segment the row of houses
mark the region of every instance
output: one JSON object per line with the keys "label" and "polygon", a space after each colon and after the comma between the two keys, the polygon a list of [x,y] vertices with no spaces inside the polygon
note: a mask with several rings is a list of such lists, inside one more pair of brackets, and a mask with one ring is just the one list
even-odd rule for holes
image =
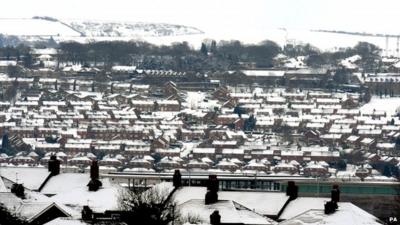
{"label": "row of houses", "polygon": [[[171,157],[180,158],[183,164],[206,157],[216,166],[224,159],[236,159],[247,163],[252,160],[267,160],[276,164],[292,160],[302,163],[317,162],[321,161],[333,164],[339,161],[340,157],[339,149],[344,147],[377,154],[381,157],[386,156],[397,157],[397,140],[400,122],[398,118],[379,109],[368,111],[362,110],[359,94],[301,90],[289,91],[284,89],[268,90],[257,88],[250,92],[236,92],[235,88],[218,87],[211,91],[182,91],[177,84],[168,81],[158,96],[135,88],[129,94],[88,91],[71,91],[42,88],[35,91],[26,90],[13,101],[0,103],[0,133],[25,144],[19,150],[27,152],[32,151],[43,153],[54,152],[66,153],[66,163],[80,163],[75,158],[80,154],[86,156],[90,153],[101,159],[108,154],[111,167],[113,162],[121,166],[133,167],[128,162],[134,158],[152,157],[156,159],[150,166],[157,170],[160,158]],[[117,155],[126,159],[114,160]],[[249,121],[253,121],[253,125],[249,127]],[[323,146],[313,148],[309,146]]]}

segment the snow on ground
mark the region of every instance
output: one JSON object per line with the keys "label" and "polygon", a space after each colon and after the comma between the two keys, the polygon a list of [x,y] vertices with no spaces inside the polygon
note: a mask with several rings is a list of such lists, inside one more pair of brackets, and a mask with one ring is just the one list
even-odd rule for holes
{"label": "snow on ground", "polygon": [[[177,42],[187,42],[195,48],[199,49],[203,40],[208,39],[213,39],[218,42],[222,40],[239,40],[244,43],[251,44],[255,44],[265,40],[270,40],[275,42],[282,46],[289,40],[292,44],[300,44],[309,43],[314,46],[323,50],[335,50],[345,47],[352,47],[361,41],[369,42],[378,46],[383,49],[386,49],[386,41],[385,37],[363,36],[335,33],[315,32],[305,29],[295,29],[269,28],[255,35],[251,32],[233,33],[223,31],[201,33],[197,28],[176,25],[127,22],[105,22],[87,21],[77,20],[72,22],[77,30],[81,29],[83,33],[87,32],[87,36],[81,36],[80,33],[58,21],[51,21],[39,19],[0,19],[0,33],[19,36],[31,41],[40,40],[41,36],[47,38],[51,36],[57,41],[75,41],[79,42],[100,41],[110,41],[115,40],[124,41],[135,40],[146,41],[158,45],[168,45]],[[389,54],[396,55],[396,45],[394,41],[390,41],[388,47]],[[67,23],[73,21],[63,21]]]}
{"label": "snow on ground", "polygon": [[112,37],[119,36],[141,37],[150,36],[154,37],[165,36],[176,36],[188,34],[199,34],[203,33],[203,32],[193,27],[189,27],[185,26],[162,23],[145,23],[141,22],[137,23],[133,22],[115,21],[87,20],[64,20],[64,22],[68,24],[77,30],[85,34],[85,36],[95,37],[112,36]]}
{"label": "snow on ground", "polygon": [[51,21],[35,19],[0,19],[0,33],[9,35],[38,36],[80,36],[80,34],[67,26],[64,25],[59,22],[55,22]]}
{"label": "snow on ground", "polygon": [[387,115],[388,116],[393,115],[396,113],[396,109],[400,107],[400,97],[384,98],[386,97],[381,98],[377,96],[373,96],[370,102],[362,106],[360,109],[362,113],[373,112],[374,108],[377,111],[385,111]]}

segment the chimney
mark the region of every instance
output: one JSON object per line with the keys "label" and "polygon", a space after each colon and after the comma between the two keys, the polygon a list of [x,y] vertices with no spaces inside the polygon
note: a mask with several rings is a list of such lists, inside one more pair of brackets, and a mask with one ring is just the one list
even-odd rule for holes
{"label": "chimney", "polygon": [[15,194],[17,197],[21,198],[25,198],[25,194],[24,192],[25,188],[24,188],[23,184],[14,183],[11,188],[11,192]]}
{"label": "chimney", "polygon": [[331,192],[331,201],[336,203],[340,201],[340,190],[338,185],[336,184],[334,184],[332,189]]}
{"label": "chimney", "polygon": [[179,170],[175,170],[175,172],[173,176],[173,186],[176,188],[178,188],[182,186],[181,175]]}
{"label": "chimney", "polygon": [[48,163],[48,171],[51,172],[51,175],[54,176],[58,175],[60,172],[60,162],[57,158],[56,155],[52,155],[51,154],[50,159]]}
{"label": "chimney", "polygon": [[327,214],[331,214],[335,212],[338,207],[336,202],[330,201],[328,202],[326,202],[324,206],[324,213]]}
{"label": "chimney", "polygon": [[90,178],[96,180],[99,178],[99,168],[97,160],[93,160],[91,165],[90,168]]}
{"label": "chimney", "polygon": [[210,216],[210,224],[213,225],[220,225],[221,223],[221,217],[218,210],[215,210]]}
{"label": "chimney", "polygon": [[217,176],[218,175],[209,175],[209,178],[207,182],[207,190],[215,192],[218,192],[219,190],[219,182]]}
{"label": "chimney", "polygon": [[93,211],[89,206],[85,205],[84,207],[83,205],[83,208],[81,212],[82,220],[85,221],[92,221],[93,219]]}
{"label": "chimney", "polygon": [[216,175],[209,175],[209,178],[207,182],[207,190],[208,190],[205,197],[205,204],[212,204],[218,202],[218,196],[217,192],[219,191],[219,183]]}
{"label": "chimney", "polygon": [[294,184],[296,183],[293,181],[288,181],[288,185],[286,191],[286,195],[290,197],[290,200],[293,200],[297,198],[298,196],[298,186]]}
{"label": "chimney", "polygon": [[331,193],[331,201],[325,203],[324,210],[325,214],[330,214],[335,212],[338,208],[337,202],[338,203],[340,199],[340,193],[339,186],[336,184],[334,184]]}
{"label": "chimney", "polygon": [[91,180],[89,182],[87,186],[88,186],[89,191],[96,191],[102,186],[102,182],[98,180],[99,176],[99,168],[98,163],[95,159],[94,161],[93,159],[92,164],[90,167],[90,176]]}

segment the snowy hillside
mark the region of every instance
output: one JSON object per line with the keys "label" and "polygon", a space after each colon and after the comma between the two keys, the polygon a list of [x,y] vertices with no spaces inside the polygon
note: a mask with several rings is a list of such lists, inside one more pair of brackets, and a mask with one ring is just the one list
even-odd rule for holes
{"label": "snowy hillside", "polygon": [[53,21],[41,19],[0,19],[0,33],[5,35],[26,36],[80,36],[80,34],[69,27],[57,21]]}
{"label": "snowy hillside", "polygon": [[[364,41],[377,45],[382,49],[386,49],[386,37],[352,35],[343,33],[318,32],[304,29],[271,28],[264,30],[256,35],[251,32],[241,32],[234,34],[227,32],[223,29],[216,33],[204,32],[194,27],[179,25],[160,23],[146,23],[107,21],[83,20],[60,20],[48,17],[36,17],[29,19],[0,19],[0,34],[17,36],[21,42],[32,43],[39,41],[48,41],[51,36],[56,42],[65,41],[75,41],[79,42],[98,41],[108,41],[119,40],[123,41],[136,40],[140,40],[159,45],[186,41],[195,48],[200,48],[201,43],[204,39],[227,40],[239,40],[244,43],[258,43],[267,39],[275,42],[282,46],[288,43],[296,44],[309,43],[322,50],[335,50],[345,47],[351,47],[355,45],[360,41]],[[397,48],[395,38],[390,38],[388,44],[388,52],[384,51],[383,54],[392,55],[397,55],[396,48]],[[3,43],[15,43],[14,39],[7,41],[3,41]]]}
{"label": "snowy hillside", "polygon": [[127,38],[160,37],[202,34],[203,32],[197,28],[179,25],[160,23],[151,23],[119,22],[97,21],[88,21],[78,20],[62,21],[54,18],[46,17],[36,17],[28,19],[0,19],[0,34],[7,35],[12,35],[25,38],[30,38],[34,37],[38,38],[51,36],[56,39],[65,40],[73,40],[78,37],[92,38],[94,39],[104,37]]}
{"label": "snowy hillside", "polygon": [[72,21],[66,21],[66,24],[70,25],[74,29],[78,31],[87,37],[149,37],[172,36],[187,35],[198,34],[202,34],[203,32],[195,28],[186,26],[169,24],[159,23],[143,23],[121,22],[84,21],[78,20],[74,20]]}

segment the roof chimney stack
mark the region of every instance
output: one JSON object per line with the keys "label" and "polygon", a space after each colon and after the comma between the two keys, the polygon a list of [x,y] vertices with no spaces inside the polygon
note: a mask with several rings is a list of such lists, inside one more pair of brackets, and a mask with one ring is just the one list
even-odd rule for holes
{"label": "roof chimney stack", "polygon": [[90,175],[91,179],[98,179],[99,177],[99,168],[97,160],[93,160],[91,165],[90,168]]}
{"label": "roof chimney stack", "polygon": [[207,190],[208,190],[205,197],[205,204],[212,204],[218,202],[218,196],[217,192],[219,191],[219,183],[216,175],[209,175],[209,178],[207,182]]}
{"label": "roof chimney stack", "polygon": [[173,186],[176,188],[178,188],[182,186],[181,175],[179,170],[177,170],[179,169],[175,170],[175,172],[173,176]]}
{"label": "roof chimney stack", "polygon": [[221,217],[218,210],[215,210],[210,216],[210,224],[213,225],[220,225],[221,223]]}
{"label": "roof chimney stack", "polygon": [[298,196],[298,187],[295,183],[294,181],[288,181],[288,185],[286,191],[286,195],[290,197],[290,200],[293,200],[297,198]]}
{"label": "roof chimney stack", "polygon": [[25,192],[24,194],[25,189],[23,185],[23,184],[14,183],[11,188],[11,192],[14,193],[17,197],[21,198],[25,198]]}
{"label": "roof chimney stack", "polygon": [[86,206],[83,206],[83,208],[81,212],[83,222],[84,221],[92,221],[93,219],[93,211],[88,205],[84,205]]}
{"label": "roof chimney stack", "polygon": [[96,191],[102,186],[102,182],[98,180],[99,176],[99,168],[98,164],[96,160],[93,160],[91,165],[90,168],[90,177],[91,179],[87,186],[88,186],[89,191]]}
{"label": "roof chimney stack", "polygon": [[54,176],[58,175],[60,172],[60,160],[57,159],[56,155],[52,155],[51,154],[50,159],[48,163],[48,171],[51,172],[51,175]]}
{"label": "roof chimney stack", "polygon": [[338,185],[336,184],[334,184],[332,189],[331,192],[331,200],[332,202],[336,202],[336,203],[340,201],[340,190]]}
{"label": "roof chimney stack", "polygon": [[331,193],[331,201],[325,203],[324,210],[325,214],[330,214],[335,212],[338,208],[338,203],[340,199],[340,193],[339,186],[336,184],[334,184]]}

